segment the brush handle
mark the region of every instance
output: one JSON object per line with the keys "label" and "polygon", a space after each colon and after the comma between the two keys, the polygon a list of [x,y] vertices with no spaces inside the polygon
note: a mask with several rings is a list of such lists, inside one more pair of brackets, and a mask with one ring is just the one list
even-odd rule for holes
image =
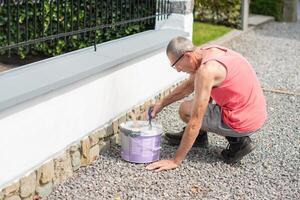
{"label": "brush handle", "polygon": [[151,122],[152,118],[152,115],[151,114],[153,110],[153,109],[152,105],[148,110],[148,115],[149,125],[152,126]]}

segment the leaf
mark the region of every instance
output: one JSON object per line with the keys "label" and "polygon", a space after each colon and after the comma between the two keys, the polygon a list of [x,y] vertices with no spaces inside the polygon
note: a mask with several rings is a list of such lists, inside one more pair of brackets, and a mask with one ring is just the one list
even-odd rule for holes
{"label": "leaf", "polygon": [[121,200],[121,197],[120,196],[116,196],[115,199],[116,200]]}
{"label": "leaf", "polygon": [[191,191],[194,193],[199,193],[203,191],[199,186],[194,185],[193,187],[192,185]]}

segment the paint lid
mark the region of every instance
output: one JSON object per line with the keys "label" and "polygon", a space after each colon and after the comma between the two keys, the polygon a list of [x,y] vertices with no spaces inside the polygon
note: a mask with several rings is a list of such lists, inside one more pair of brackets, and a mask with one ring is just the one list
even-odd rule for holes
{"label": "paint lid", "polygon": [[149,125],[149,122],[147,121],[128,121],[124,123],[122,123],[120,124],[120,128],[121,132],[132,137],[139,136],[145,136],[143,137],[151,136],[155,136],[160,135],[164,132],[163,131],[162,125],[159,124],[155,122],[152,122],[152,129]]}

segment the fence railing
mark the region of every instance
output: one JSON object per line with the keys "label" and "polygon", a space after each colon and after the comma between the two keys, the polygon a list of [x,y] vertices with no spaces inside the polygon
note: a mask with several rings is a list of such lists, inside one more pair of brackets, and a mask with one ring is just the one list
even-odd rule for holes
{"label": "fence railing", "polygon": [[62,53],[66,50],[82,48],[94,44],[96,49],[95,44],[154,28],[156,20],[166,19],[170,13],[170,5],[169,0],[0,0],[0,54],[6,54],[10,55],[12,50],[20,54],[27,54],[30,49],[34,51],[40,51],[54,55]]}

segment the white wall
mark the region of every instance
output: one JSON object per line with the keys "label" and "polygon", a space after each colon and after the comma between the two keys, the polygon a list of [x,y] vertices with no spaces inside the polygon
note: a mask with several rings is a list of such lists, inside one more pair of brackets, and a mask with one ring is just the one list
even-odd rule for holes
{"label": "white wall", "polygon": [[165,49],[162,50],[116,67],[67,87],[61,89],[18,105],[10,109],[0,113],[0,128],[1,132],[0,149],[0,188],[9,182],[21,176],[25,173],[63,150],[69,145],[78,140],[100,126],[153,95],[160,90],[186,77],[186,75],[177,73],[173,68],[169,67],[169,62],[165,55]]}

